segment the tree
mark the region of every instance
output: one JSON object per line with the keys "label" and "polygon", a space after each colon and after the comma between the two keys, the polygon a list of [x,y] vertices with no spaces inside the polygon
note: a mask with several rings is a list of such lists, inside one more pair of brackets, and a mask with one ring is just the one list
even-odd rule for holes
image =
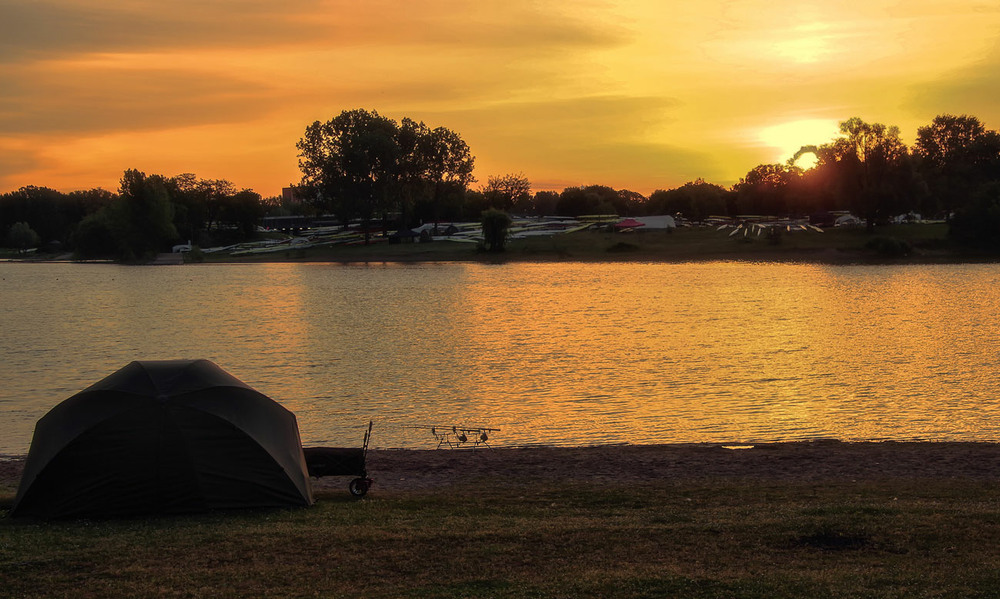
{"label": "tree", "polygon": [[17,250],[22,253],[31,248],[39,246],[40,241],[40,237],[26,222],[16,222],[10,228],[7,234],[6,241],[8,246]]}
{"label": "tree", "polygon": [[225,202],[220,217],[223,221],[235,228],[241,238],[248,239],[254,236],[264,214],[264,208],[260,194],[249,189],[245,189],[225,198]]}
{"label": "tree", "polygon": [[444,127],[431,129],[423,123],[404,118],[400,125],[398,135],[401,152],[398,187],[402,213],[405,221],[410,211],[423,220],[438,221],[441,217],[457,216],[468,187],[475,180],[473,176],[474,160],[468,145],[458,134]]}
{"label": "tree", "polygon": [[388,207],[390,193],[396,189],[401,149],[397,138],[398,126],[395,121],[380,115],[375,111],[357,109],[344,112],[325,123],[317,121],[307,127],[304,137],[296,144],[299,151],[299,166],[303,174],[302,184],[322,207],[335,213],[345,224],[356,217],[360,219],[365,232],[365,241],[369,241],[369,225],[373,218]]}
{"label": "tree", "polygon": [[856,116],[840,124],[840,131],[845,136],[817,148],[818,168],[833,172],[840,198],[853,210],[866,218],[869,230],[873,229],[878,220],[890,216],[892,212],[905,209],[907,192],[911,190],[912,176],[906,147],[901,140],[898,127],[876,123],[868,124]]}
{"label": "tree", "polygon": [[617,205],[623,205],[623,200],[615,190],[607,186],[596,185],[581,187],[571,187],[563,190],[556,205],[556,213],[561,216],[569,216],[573,217],[596,214],[609,215],[620,215]]}
{"label": "tree", "polygon": [[505,251],[508,230],[512,222],[510,216],[506,213],[502,211],[491,208],[483,212],[481,217],[484,242],[484,247],[486,251],[496,253]]}
{"label": "tree", "polygon": [[950,222],[949,231],[949,236],[960,245],[972,248],[996,253],[1000,251],[1000,182],[993,182],[980,187],[971,199],[966,205],[956,211]]}
{"label": "tree", "polygon": [[734,187],[737,197],[737,205],[740,214],[785,215],[791,210],[790,199],[790,193],[794,185],[802,175],[801,169],[797,167],[779,164],[761,164],[750,171]]}
{"label": "tree", "polygon": [[529,181],[522,173],[497,176],[490,176],[486,186],[481,190],[489,207],[502,210],[527,209],[529,203],[531,188]]}
{"label": "tree", "polygon": [[1000,178],[1000,134],[989,130],[974,116],[937,115],[930,125],[919,128],[914,153],[920,160],[919,168],[939,209],[948,214],[968,204],[978,188],[991,181]]}
{"label": "tree", "polygon": [[112,205],[112,229],[118,244],[119,258],[126,261],[146,259],[165,249],[178,238],[173,221],[173,208],[170,202],[164,178],[158,175],[148,177],[142,172],[132,169],[125,171],[121,180],[118,202]]}
{"label": "tree", "polygon": [[360,219],[367,235],[369,222],[379,214],[385,216],[391,211],[399,211],[406,226],[418,213],[434,221],[443,214],[458,212],[469,184],[473,182],[474,159],[468,146],[457,133],[443,127],[432,129],[421,123],[405,117],[400,124],[373,111],[359,109],[346,111],[325,123],[315,122],[307,128],[304,137],[298,142],[299,164],[303,174],[302,187],[318,206],[335,214],[346,224],[353,219]]}
{"label": "tree", "polygon": [[74,205],[64,193],[44,187],[26,186],[16,191],[0,195],[0,232],[8,230],[16,222],[27,223],[41,238],[42,242],[58,241],[63,243],[69,240],[74,224],[83,216],[76,213]]}
{"label": "tree", "polygon": [[699,222],[712,215],[725,215],[730,213],[729,201],[733,194],[720,186],[708,183],[702,178],[698,179],[671,190],[657,190],[652,193],[647,203],[647,213],[652,214],[667,214],[674,215],[679,214],[691,221]]}
{"label": "tree", "polygon": [[559,193],[554,191],[537,191],[532,198],[532,213],[538,216],[548,216],[556,214],[556,209],[559,198]]}
{"label": "tree", "polygon": [[646,206],[647,198],[641,193],[625,189],[617,191],[614,203],[617,213],[621,216],[627,216],[640,215],[644,213]]}
{"label": "tree", "polygon": [[77,258],[85,259],[110,257],[117,256],[119,252],[114,228],[111,222],[111,213],[114,208],[108,207],[83,218],[77,225],[72,236],[72,244]]}

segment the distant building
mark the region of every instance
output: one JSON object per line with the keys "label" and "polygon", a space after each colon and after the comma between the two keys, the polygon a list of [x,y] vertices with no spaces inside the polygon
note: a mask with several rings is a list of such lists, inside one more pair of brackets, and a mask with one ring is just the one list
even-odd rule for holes
{"label": "distant building", "polygon": [[281,198],[283,204],[301,204],[303,201],[303,197],[299,194],[299,190],[296,186],[283,187]]}

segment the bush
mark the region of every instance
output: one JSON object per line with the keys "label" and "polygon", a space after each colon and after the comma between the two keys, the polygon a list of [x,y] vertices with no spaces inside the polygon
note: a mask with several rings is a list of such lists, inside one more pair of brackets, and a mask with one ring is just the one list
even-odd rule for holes
{"label": "bush", "polygon": [[868,249],[873,251],[882,256],[889,257],[902,257],[910,255],[913,249],[909,242],[892,237],[875,237],[867,242],[865,246]]}
{"label": "bush", "polygon": [[949,224],[949,236],[960,245],[976,249],[996,252],[1000,250],[1000,183],[993,183],[983,187],[977,192],[971,205],[956,212]]}
{"label": "bush", "polygon": [[7,234],[6,239],[8,245],[22,253],[31,248],[37,247],[41,241],[39,236],[26,222],[16,222],[10,228]]}
{"label": "bush", "polygon": [[616,253],[633,252],[639,249],[636,245],[630,243],[624,242],[619,242],[606,249],[610,253]]}

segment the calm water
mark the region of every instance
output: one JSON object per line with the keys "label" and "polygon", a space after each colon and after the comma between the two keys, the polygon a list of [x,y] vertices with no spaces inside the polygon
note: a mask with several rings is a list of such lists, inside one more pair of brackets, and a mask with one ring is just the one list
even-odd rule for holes
{"label": "calm water", "polygon": [[775,441],[818,438],[869,439],[998,440],[1000,432],[997,354],[1000,347],[1000,265],[873,267],[720,263],[691,264],[477,264],[371,265],[285,264],[160,267],[0,263],[0,454],[26,453],[35,421],[55,404],[134,359],[207,358],[296,412],[305,444],[358,445],[369,418],[376,422],[374,445],[384,447],[435,447],[431,425],[487,426],[501,429],[491,440],[500,445]]}

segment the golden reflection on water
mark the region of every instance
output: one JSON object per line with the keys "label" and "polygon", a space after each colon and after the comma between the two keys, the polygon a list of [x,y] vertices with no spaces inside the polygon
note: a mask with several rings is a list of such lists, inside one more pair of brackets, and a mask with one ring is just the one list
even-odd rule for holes
{"label": "golden reflection on water", "polygon": [[85,267],[78,265],[2,265],[5,304],[0,369],[7,383],[0,402],[5,415],[0,453],[24,452],[35,420],[54,404],[134,359],[208,358],[295,411],[307,444],[358,444],[369,419],[376,420],[376,446],[434,447],[430,426],[470,425],[503,429],[490,440],[498,444],[553,444],[709,442],[742,443],[811,438],[996,440],[998,434],[996,398],[1000,391],[993,362],[1000,336],[1000,267],[989,265],[898,267],[840,267],[788,264],[386,264],[356,265],[302,264],[214,265],[167,268]]}

